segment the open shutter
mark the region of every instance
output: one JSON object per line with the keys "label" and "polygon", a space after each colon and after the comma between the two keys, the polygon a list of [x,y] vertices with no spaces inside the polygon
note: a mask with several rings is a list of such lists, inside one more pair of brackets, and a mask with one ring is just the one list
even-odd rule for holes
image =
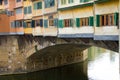
{"label": "open shutter", "polygon": [[48,28],[48,20],[44,20],[44,27],[47,28]]}
{"label": "open shutter", "polygon": [[31,25],[32,28],[36,27],[35,26],[35,20],[32,20]]}
{"label": "open shutter", "polygon": [[80,18],[76,18],[76,27],[80,27]]}
{"label": "open shutter", "polygon": [[58,25],[58,19],[56,19],[58,18],[54,19],[54,26],[57,27]]}
{"label": "open shutter", "polygon": [[89,19],[89,26],[93,26],[94,22],[94,20],[93,16],[90,16]]}
{"label": "open shutter", "polygon": [[64,25],[63,20],[59,20],[59,26],[57,27],[62,28],[64,27]]}
{"label": "open shutter", "polygon": [[114,13],[114,25],[117,26],[118,26],[119,20],[119,13]]}
{"label": "open shutter", "polygon": [[100,25],[100,15],[96,15],[96,27],[99,27]]}

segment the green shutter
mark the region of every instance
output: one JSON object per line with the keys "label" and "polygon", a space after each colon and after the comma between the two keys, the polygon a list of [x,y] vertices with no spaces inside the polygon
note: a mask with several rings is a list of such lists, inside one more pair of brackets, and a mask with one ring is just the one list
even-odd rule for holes
{"label": "green shutter", "polygon": [[89,19],[89,26],[93,26],[94,22],[94,20],[93,16],[90,16]]}
{"label": "green shutter", "polygon": [[100,25],[100,15],[96,15],[96,27],[99,27]]}
{"label": "green shutter", "polygon": [[35,20],[32,20],[31,25],[32,28],[36,27],[35,26]]}
{"label": "green shutter", "polygon": [[64,27],[64,25],[63,20],[59,20],[59,26],[57,27],[62,28]]}
{"label": "green shutter", "polygon": [[57,27],[58,27],[58,19],[56,19],[58,18],[54,19],[54,26]]}
{"label": "green shutter", "polygon": [[119,13],[114,13],[114,25],[117,26],[118,26],[119,17]]}
{"label": "green shutter", "polygon": [[80,18],[76,18],[76,27],[80,27]]}
{"label": "green shutter", "polygon": [[37,3],[34,3],[34,10],[37,10]]}
{"label": "green shutter", "polygon": [[44,27],[47,28],[48,28],[48,20],[44,20]]}
{"label": "green shutter", "polygon": [[24,7],[24,14],[27,14],[27,7]]}
{"label": "green shutter", "polygon": [[42,2],[38,2],[37,5],[37,9],[42,9]]}

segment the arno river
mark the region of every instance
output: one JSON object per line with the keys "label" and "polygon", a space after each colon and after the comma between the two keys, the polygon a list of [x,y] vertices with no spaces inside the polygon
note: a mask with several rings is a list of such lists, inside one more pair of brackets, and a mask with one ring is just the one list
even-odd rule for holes
{"label": "arno river", "polygon": [[114,52],[109,51],[104,49],[93,47],[88,50],[89,54],[88,56],[88,60],[85,61],[81,63],[78,63],[70,65],[65,66],[52,69],[45,70],[32,73],[19,75],[0,76],[0,80],[119,80],[119,54]]}

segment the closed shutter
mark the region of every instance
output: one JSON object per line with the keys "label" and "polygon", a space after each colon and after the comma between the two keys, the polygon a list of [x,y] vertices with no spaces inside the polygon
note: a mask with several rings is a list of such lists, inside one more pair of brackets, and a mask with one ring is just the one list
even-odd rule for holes
{"label": "closed shutter", "polygon": [[26,22],[23,22],[23,27],[26,28],[27,26]]}
{"label": "closed shutter", "polygon": [[16,27],[15,24],[15,20],[13,23],[13,27],[15,28]]}
{"label": "closed shutter", "polygon": [[117,26],[118,26],[119,20],[119,13],[114,13],[114,25]]}
{"label": "closed shutter", "polygon": [[24,10],[24,14],[27,14],[27,7],[25,7]]}
{"label": "closed shutter", "polygon": [[42,2],[38,2],[37,5],[37,9],[42,9]]}
{"label": "closed shutter", "polygon": [[36,27],[35,26],[35,20],[32,20],[31,25],[32,28]]}
{"label": "closed shutter", "polygon": [[48,20],[44,20],[44,27],[47,28],[48,28]]}
{"label": "closed shutter", "polygon": [[37,10],[37,3],[34,3],[34,10]]}
{"label": "closed shutter", "polygon": [[93,26],[94,22],[94,19],[91,15],[89,18],[89,26]]}
{"label": "closed shutter", "polygon": [[28,7],[28,12],[29,14],[32,13],[31,6]]}
{"label": "closed shutter", "polygon": [[63,20],[59,20],[59,26],[57,27],[62,28],[64,27],[64,25]]}
{"label": "closed shutter", "polygon": [[96,27],[99,27],[100,25],[100,15],[96,15]]}
{"label": "closed shutter", "polygon": [[76,18],[76,27],[80,27],[80,18]]}
{"label": "closed shutter", "polygon": [[43,19],[40,19],[40,27],[43,27]]}
{"label": "closed shutter", "polygon": [[45,0],[45,8],[49,7],[48,6],[48,0]]}
{"label": "closed shutter", "polygon": [[54,26],[57,27],[58,27],[58,19],[56,19],[58,18],[54,19]]}

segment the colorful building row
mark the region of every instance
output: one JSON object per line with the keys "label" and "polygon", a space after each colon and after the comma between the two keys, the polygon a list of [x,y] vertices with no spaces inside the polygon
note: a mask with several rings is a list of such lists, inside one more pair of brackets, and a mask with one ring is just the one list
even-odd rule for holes
{"label": "colorful building row", "polygon": [[[0,30],[0,34],[7,34],[5,33],[12,34],[17,34],[21,35],[26,34],[31,34],[35,36],[56,36],[64,38],[66,37],[71,38],[77,37],[80,38],[93,38],[96,40],[117,40],[118,38],[119,10],[119,0],[2,0],[2,5],[1,3],[0,9],[3,9],[7,11],[8,17],[6,15],[6,20],[8,19],[9,23],[9,25],[7,25],[5,29]],[[8,23],[8,22],[3,22],[6,24]],[[3,23],[1,20],[0,22]]]}

